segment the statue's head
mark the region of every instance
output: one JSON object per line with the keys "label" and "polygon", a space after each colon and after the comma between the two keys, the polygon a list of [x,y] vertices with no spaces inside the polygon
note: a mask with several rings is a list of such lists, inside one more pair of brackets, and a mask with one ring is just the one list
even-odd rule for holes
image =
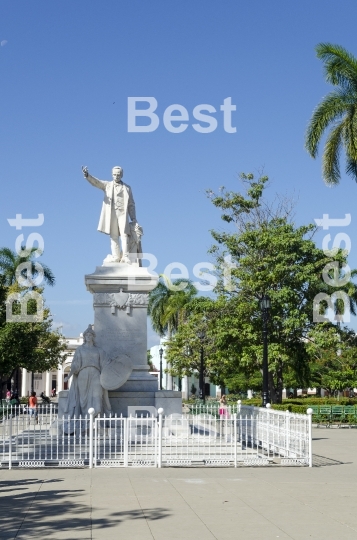
{"label": "statue's head", "polygon": [[85,343],[90,342],[94,344],[95,333],[91,324],[89,324],[87,329],[83,332],[83,338]]}
{"label": "statue's head", "polygon": [[115,166],[112,170],[112,177],[115,182],[119,183],[121,180],[123,176],[123,169],[119,166]]}

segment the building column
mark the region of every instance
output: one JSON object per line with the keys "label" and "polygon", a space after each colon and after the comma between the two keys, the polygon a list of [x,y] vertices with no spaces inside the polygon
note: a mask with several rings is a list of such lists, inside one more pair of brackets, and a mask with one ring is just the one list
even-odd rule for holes
{"label": "building column", "polygon": [[26,369],[24,367],[22,370],[22,377],[21,392],[21,396],[23,397],[27,397],[28,395],[28,374]]}
{"label": "building column", "polygon": [[62,367],[60,367],[58,368],[57,377],[57,393],[63,390],[63,372]]}
{"label": "building column", "polygon": [[186,375],[183,379],[182,390],[182,396],[183,398],[188,400],[190,395],[189,381],[189,377],[187,376]]}
{"label": "building column", "polygon": [[[167,380],[166,386],[166,390],[173,390],[173,376],[169,373],[167,373],[167,377],[166,382]],[[166,364],[167,369],[171,368],[170,367],[170,365],[167,361]]]}
{"label": "building column", "polygon": [[45,388],[45,393],[48,398],[51,394],[51,391],[52,375],[51,371],[47,371],[46,373]]}

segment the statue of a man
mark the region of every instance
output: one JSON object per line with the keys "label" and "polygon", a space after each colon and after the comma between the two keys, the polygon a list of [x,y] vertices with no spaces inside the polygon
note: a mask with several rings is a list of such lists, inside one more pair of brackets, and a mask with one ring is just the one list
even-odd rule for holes
{"label": "statue of a man", "polygon": [[[107,262],[119,262],[131,264],[129,256],[129,238],[132,230],[137,228],[143,230],[137,226],[135,204],[130,186],[126,184],[122,181],[123,175],[123,169],[119,166],[115,166],[112,170],[113,181],[102,181],[90,175],[87,167],[82,167],[83,174],[89,183],[105,192],[103,204],[98,227],[99,231],[109,235],[111,240],[111,254],[104,260]],[[119,235],[121,239],[122,254],[119,245]]]}

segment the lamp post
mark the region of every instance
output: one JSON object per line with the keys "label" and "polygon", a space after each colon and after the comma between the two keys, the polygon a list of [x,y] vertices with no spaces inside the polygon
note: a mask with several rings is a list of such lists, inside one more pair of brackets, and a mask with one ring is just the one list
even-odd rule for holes
{"label": "lamp post", "polygon": [[263,328],[263,394],[262,407],[266,407],[266,406],[270,401],[269,397],[268,374],[268,326],[267,326],[269,315],[269,310],[271,306],[271,302],[269,296],[264,294],[260,301],[260,306],[262,310]]}
{"label": "lamp post", "polygon": [[159,350],[160,360],[160,390],[162,390],[162,378],[163,374],[162,369],[162,360],[163,350],[161,346]]}
{"label": "lamp post", "polygon": [[199,397],[203,402],[204,404],[205,400],[205,391],[204,370],[204,353],[203,344],[205,337],[205,333],[202,329],[201,331],[199,331],[197,335],[201,342],[200,353],[200,363],[199,384]]}

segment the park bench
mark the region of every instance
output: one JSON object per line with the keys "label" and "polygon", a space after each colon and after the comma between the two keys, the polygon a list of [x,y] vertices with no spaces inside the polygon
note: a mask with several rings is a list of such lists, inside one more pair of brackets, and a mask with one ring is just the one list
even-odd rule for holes
{"label": "park bench", "polygon": [[331,417],[332,411],[331,412],[332,407],[330,406],[321,406],[320,405],[319,410],[320,421],[325,421],[328,423],[332,422],[331,421]]}
{"label": "park bench", "polygon": [[313,405],[309,407],[311,408],[313,412],[312,413],[312,421],[319,422],[320,420],[319,410],[319,406],[317,405]]}
{"label": "park bench", "polygon": [[337,420],[339,420],[339,424],[341,425],[342,421],[344,418],[344,406],[336,405],[334,406],[332,406],[331,413],[331,419],[332,421]]}
{"label": "park bench", "polygon": [[350,422],[348,423],[355,422],[356,422],[356,407],[353,405],[346,405],[348,406],[344,406],[344,418]]}

